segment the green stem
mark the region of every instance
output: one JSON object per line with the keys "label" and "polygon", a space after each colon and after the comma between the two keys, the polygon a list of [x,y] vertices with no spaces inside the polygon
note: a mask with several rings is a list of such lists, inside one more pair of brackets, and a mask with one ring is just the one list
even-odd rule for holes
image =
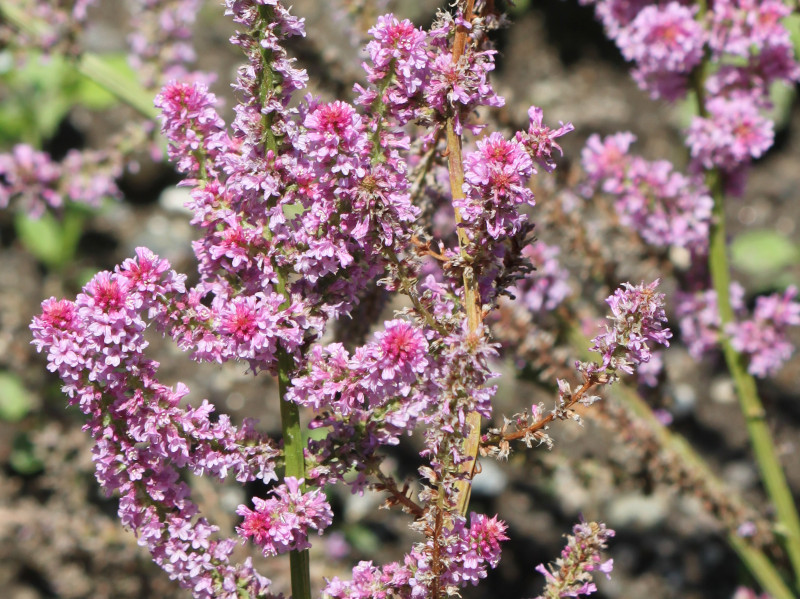
{"label": "green stem", "polygon": [[116,68],[107,63],[104,59],[95,54],[86,52],[79,58],[75,67],[78,72],[95,83],[138,112],[148,120],[155,120],[158,113],[154,105],[154,95],[133,81],[119,74]]}
{"label": "green stem", "polygon": [[779,528],[778,533],[784,537],[784,542],[795,576],[796,587],[800,591],[800,519],[766,420],[766,414],[758,394],[755,380],[747,371],[744,357],[735,350],[730,340],[724,333],[726,326],[736,321],[729,295],[731,277],[727,254],[724,207],[724,195],[720,173],[713,171],[707,175],[707,183],[714,200],[713,221],[711,229],[709,255],[709,267],[716,296],[722,333],[721,345],[729,371],[732,375],[755,457],[767,492],[775,508]]}
{"label": "green stem", "polygon": [[[681,462],[698,473],[698,480],[709,489],[719,489],[718,493],[723,493],[736,503],[743,503],[731,493],[703,459],[682,436],[669,430],[660,424],[649,405],[632,389],[624,385],[617,384],[611,390],[615,398],[625,404],[630,413],[644,421],[652,432],[662,452],[674,452]],[[728,543],[754,578],[773,599],[798,599],[785,582],[775,566],[761,549],[748,542],[734,531],[729,531],[727,535]],[[582,360],[593,359],[586,349],[589,345],[589,341],[577,327],[568,326],[568,335],[572,344],[577,350]]]}
{"label": "green stem", "polygon": [[763,552],[750,545],[740,536],[734,532],[728,534],[728,542],[763,590],[767,592],[771,599],[796,599],[796,595],[791,591],[773,565]]}
{"label": "green stem", "polygon": [[[290,386],[290,380],[289,376],[293,365],[292,357],[283,350],[279,350],[278,367],[278,375],[281,419],[284,449],[285,469],[285,476],[291,476],[300,479],[305,479],[304,445],[300,422],[299,407],[294,403],[285,399],[286,394]],[[292,595],[293,599],[310,599],[311,594],[308,550],[290,552],[290,564]],[[305,490],[304,483],[300,490]]]}
{"label": "green stem", "polygon": [[[652,410],[633,389],[619,385],[614,392],[614,396],[628,407],[633,414],[647,423],[657,439],[660,446],[674,452],[689,467],[698,472],[703,484],[732,496],[729,490],[721,491],[726,488],[712,471],[706,462],[690,445],[683,437],[670,431],[659,423]],[[768,593],[772,599],[796,599],[795,595],[787,585],[774,565],[761,549],[754,546],[734,531],[729,531],[727,535],[728,544],[737,554],[742,562],[764,591]]]}

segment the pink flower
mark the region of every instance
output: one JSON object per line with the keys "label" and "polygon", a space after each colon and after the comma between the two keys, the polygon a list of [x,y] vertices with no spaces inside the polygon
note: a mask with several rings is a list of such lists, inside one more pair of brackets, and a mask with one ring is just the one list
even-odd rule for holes
{"label": "pink flower", "polygon": [[317,489],[304,493],[299,490],[303,481],[292,477],[286,477],[283,484],[272,490],[273,497],[267,499],[253,498],[255,509],[252,510],[241,504],[237,509],[237,513],[245,519],[236,531],[245,539],[251,538],[256,545],[260,546],[265,556],[272,556],[291,551],[301,551],[311,546],[308,540],[308,529],[317,530],[321,535],[323,529],[330,525],[333,514],[321,490]]}
{"label": "pink flower", "polygon": [[732,171],[763,155],[772,145],[774,140],[773,122],[760,114],[759,107],[752,97],[743,95],[732,98],[715,97],[707,102],[709,117],[694,117],[687,133],[687,143],[690,148],[692,157],[706,169],[717,167]]}
{"label": "pink flower", "polygon": [[694,19],[698,7],[689,8],[674,1],[664,5],[653,5],[642,8],[630,24],[622,28],[616,40],[625,58],[636,63],[633,76],[642,88],[649,90],[653,98],[664,97],[670,101],[683,96],[685,79],[703,57],[705,34],[703,26]]}

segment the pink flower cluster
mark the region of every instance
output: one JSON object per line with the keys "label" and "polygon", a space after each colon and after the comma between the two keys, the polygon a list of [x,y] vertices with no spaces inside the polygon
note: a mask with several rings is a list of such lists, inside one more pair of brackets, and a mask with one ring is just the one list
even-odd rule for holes
{"label": "pink flower cluster", "polygon": [[333,409],[344,417],[357,408],[373,409],[383,406],[389,400],[396,397],[409,398],[412,393],[412,387],[430,365],[428,343],[422,331],[408,322],[396,320],[384,323],[384,330],[375,334],[375,340],[359,348],[351,358],[341,344],[314,347],[309,358],[309,374],[292,381],[293,385],[289,397],[298,404],[310,406],[317,410]]}
{"label": "pink flower cluster", "polygon": [[[452,16],[441,12],[429,33],[416,29],[409,20],[399,21],[392,13],[379,18],[377,24],[369,32],[373,39],[366,45],[370,63],[364,63],[367,79],[372,87],[368,89],[356,84],[356,92],[360,94],[356,104],[366,107],[380,107],[386,118],[400,125],[419,119],[433,119],[441,125],[446,117],[452,114],[455,118],[455,131],[460,134],[464,126],[475,134],[481,126],[469,122],[469,115],[479,106],[503,106],[503,99],[494,92],[488,80],[488,74],[494,69],[493,50],[476,51],[470,44],[458,61],[453,61],[449,46],[449,36],[455,27]],[[430,141],[435,135],[435,130],[425,134]]]}
{"label": "pink flower cluster", "polygon": [[174,162],[178,170],[193,178],[203,178],[209,175],[208,169],[213,167],[221,151],[228,147],[230,143],[225,130],[225,124],[216,111],[216,97],[208,91],[207,86],[201,83],[192,84],[177,82],[164,87],[156,97],[154,104],[161,112],[162,132],[169,141],[168,156]]}
{"label": "pink flower cluster", "polygon": [[536,570],[545,576],[546,582],[545,591],[536,599],[560,599],[564,597],[578,597],[591,595],[598,590],[593,580],[593,573],[599,571],[609,577],[613,567],[613,559],[603,561],[599,551],[606,548],[608,540],[616,534],[602,523],[590,522],[582,522],[573,526],[573,533],[567,537],[569,541],[554,564],[548,568],[543,564],[537,565]]}
{"label": "pink flower cluster", "polygon": [[[500,542],[507,540],[505,523],[495,517],[491,518],[473,512],[470,516],[470,525],[466,527],[466,518],[457,517],[452,527],[441,532],[442,561],[445,571],[438,577],[441,590],[450,596],[469,584],[476,585],[480,579],[486,578],[488,568],[496,568],[500,558]],[[428,597],[434,576],[431,570],[431,557],[432,545],[430,541],[426,544],[419,544],[406,556],[402,565],[395,562],[377,569],[371,562],[361,562],[353,570],[352,581],[343,581],[337,577],[329,581],[322,596],[340,599],[356,599],[387,598],[396,596],[419,598]]]}
{"label": "pink flower cluster", "polygon": [[[48,301],[33,326],[37,348],[48,353],[49,367],[60,375],[70,398],[86,413],[97,444],[98,477],[107,490],[121,493],[120,515],[172,576],[199,596],[227,596],[242,588],[252,596],[268,596],[268,582],[253,573],[250,564],[230,565],[233,539],[215,539],[216,529],[198,514],[187,485],[178,483],[180,469],[221,478],[232,472],[241,482],[274,480],[278,448],[246,422],[237,429],[224,414],[212,421],[210,404],[181,408],[186,387],[168,388],[157,382],[157,364],[145,358],[145,329],[151,323],[199,362],[245,362],[253,372],[269,371],[291,381],[281,400],[314,411],[311,427],[326,430],[305,446],[305,476],[287,476],[271,495],[239,508],[239,537],[250,538],[267,555],[307,549],[309,531],[327,528],[333,516],[321,488],[345,481],[357,492],[382,482],[380,449],[422,428],[423,486],[412,526],[424,535],[402,562],[378,568],[367,562],[355,567],[352,582],[330,581],[326,593],[333,597],[364,597],[392,593],[420,598],[474,584],[497,565],[507,526],[496,518],[472,514],[470,524],[456,507],[457,491],[474,459],[464,446],[474,414],[489,419],[496,388],[491,363],[498,353],[485,325],[466,318],[463,272],[473,269],[485,306],[516,285],[532,308],[551,309],[568,292],[552,252],[544,258],[544,278],[535,289],[521,280],[536,250],[524,250],[532,227],[519,209],[534,204],[527,183],[537,164],[549,172],[555,167],[556,139],[573,129],[566,123],[553,130],[543,124],[542,110],[531,108],[528,128],[507,139],[496,133],[482,139],[465,158],[464,201],[457,204],[469,243],[457,248],[452,239],[442,240],[442,263],[425,265],[425,284],[419,238],[427,226],[412,198],[409,125],[424,125],[430,133],[419,145],[438,143],[448,122],[459,132],[480,130],[471,115],[478,107],[502,104],[487,79],[495,56],[484,34],[497,20],[441,15],[428,33],[387,14],[371,31],[365,82],[354,104],[295,98],[308,79],[284,50],[288,38],[304,35],[303,23],[276,0],[227,0],[226,11],[241,28],[230,40],[245,53],[246,63],[237,71],[235,118],[228,128],[216,112],[216,98],[201,81],[168,83],[156,99],[170,155],[191,189],[188,205],[201,236],[193,243],[200,279],[191,289],[167,263],[143,248],[113,272],[96,275],[75,302]],[[406,294],[412,304],[356,348],[319,343],[331,319],[347,320],[372,285]],[[617,298],[611,307],[638,322],[624,333],[628,359],[615,355],[608,368],[646,361],[644,340],[659,338],[651,289],[637,288],[642,300]],[[454,61],[451,41],[455,31],[468,32],[470,41]]]}
{"label": "pink flower cluster", "polygon": [[252,510],[242,505],[237,510],[237,514],[245,518],[236,531],[244,538],[252,538],[253,542],[261,548],[265,556],[272,556],[291,551],[299,551],[312,547],[308,540],[308,529],[316,530],[321,534],[324,529],[331,524],[333,516],[330,506],[320,488],[304,493],[299,486],[304,482],[293,477],[286,477],[283,484],[272,490],[273,497],[268,499],[252,498],[256,509]]}
{"label": "pink flower cluster", "polygon": [[796,301],[798,290],[792,285],[784,293],[758,297],[752,318],[733,323],[726,328],[726,332],[730,337],[731,343],[736,350],[748,358],[748,371],[755,376],[764,377],[775,373],[792,355],[794,348],[788,337],[788,327],[793,326],[800,326],[800,302]]}
{"label": "pink flower cluster", "polygon": [[472,512],[470,516],[470,525],[466,527],[466,519],[461,516],[455,516],[451,527],[443,529],[438,539],[442,570],[436,577],[432,569],[433,540],[429,539],[425,544],[417,544],[406,558],[405,563],[412,575],[409,579],[412,599],[427,599],[434,578],[438,579],[436,583],[447,596],[453,595],[469,584],[475,585],[482,579],[486,577],[488,568],[496,568],[500,558],[500,542],[508,539],[505,534],[507,528],[506,524],[495,517],[491,518]]}
{"label": "pink flower cluster", "polygon": [[[793,354],[794,347],[789,337],[789,327],[800,326],[800,302],[796,301],[798,290],[792,286],[784,292],[757,297],[753,315],[749,318],[744,303],[744,290],[738,284],[732,284],[730,294],[732,306],[736,315],[736,321],[729,324],[724,331],[734,348],[746,358],[750,374],[762,378],[776,373]],[[677,308],[683,341],[688,344],[691,355],[698,358],[717,346],[721,335],[719,314],[717,310],[716,293],[712,290],[690,294],[680,294]]]}
{"label": "pink flower cluster", "polygon": [[193,26],[202,5],[201,0],[135,0],[126,4],[131,14],[130,33],[127,40],[130,49],[129,62],[136,71],[145,86],[149,88],[174,78],[186,77],[188,67],[196,58],[195,50],[191,42]]}
{"label": "pink flower cluster", "polygon": [[672,332],[662,324],[667,321],[664,309],[664,294],[654,292],[659,283],[658,279],[648,285],[641,284],[636,287],[627,282],[611,296],[606,299],[611,309],[612,315],[608,317],[612,322],[605,331],[593,339],[594,344],[590,351],[599,353],[602,357],[602,364],[581,363],[577,365],[587,378],[602,376],[613,382],[619,371],[632,374],[636,365],[650,361],[651,357],[651,349],[648,343],[657,343],[668,347]]}
{"label": "pink flower cluster", "polygon": [[602,139],[595,134],[589,138],[582,153],[582,163],[590,185],[589,191],[599,189],[615,198],[622,224],[638,232],[645,241],[656,246],[673,246],[685,247],[702,254],[706,253],[713,201],[699,175],[688,177],[675,171],[671,163],[665,160],[649,161],[628,152],[636,137],[629,133],[618,133]]}
{"label": "pink flower cluster", "polygon": [[255,431],[253,422],[246,421],[238,430],[225,414],[212,421],[213,406],[205,400],[198,408],[180,406],[189,389],[179,383],[174,390],[157,380],[158,363],[145,358],[147,317],[165,327],[174,302],[179,303],[185,291],[183,278],[170,269],[168,263],[141,247],[135,259],[128,260],[113,273],[101,272],[93,278],[74,302],[52,298],[43,303],[43,314],[35,318],[31,328],[38,351],[47,351],[48,368],[59,374],[71,403],[77,404],[88,419],[86,427],[95,439],[94,458],[97,479],[107,493],[116,492],[120,495],[119,515],[123,524],[132,529],[166,572],[198,597],[218,597],[246,587],[256,596],[267,596],[269,581],[253,572],[249,559],[243,566],[229,563],[235,543],[234,539],[214,539],[218,528],[199,515],[197,506],[190,500],[189,487],[179,479],[179,469],[187,469],[196,474],[225,478],[231,472],[240,482],[275,479],[274,460],[279,453],[273,444]]}
{"label": "pink flower cluster", "polygon": [[38,218],[48,209],[61,210],[69,202],[88,205],[97,208],[105,198],[116,198],[120,193],[114,180],[121,175],[121,167],[102,152],[88,152],[70,151],[61,163],[56,162],[46,153],[37,151],[27,144],[18,144],[10,153],[0,154],[0,209],[12,208],[26,213],[34,218]]}
{"label": "pink flower cluster", "polygon": [[[654,97],[675,100],[684,98],[690,85],[698,81],[697,93],[704,96],[699,112],[689,127],[686,140],[697,170],[717,168],[730,175],[728,191],[740,192],[743,185],[741,167],[764,154],[774,141],[773,125],[763,112],[771,107],[770,87],[775,81],[793,85],[800,79],[800,65],[796,60],[790,34],[783,20],[792,9],[780,0],[715,0],[702,12],[679,1],[659,2],[652,0],[580,0],[585,4],[594,4],[609,36],[616,41],[626,59],[634,62],[633,75],[639,85]],[[703,66],[707,56],[717,66],[714,71]]]}
{"label": "pink flower cluster", "polygon": [[521,231],[528,217],[517,209],[519,205],[535,205],[533,193],[527,186],[528,179],[536,172],[533,164],[534,160],[549,172],[556,168],[552,155],[554,149],[561,150],[555,139],[573,130],[572,124],[563,124],[556,130],[552,130],[542,124],[542,110],[533,106],[529,111],[529,127],[527,131],[517,133],[514,139],[508,141],[498,132],[478,141],[476,151],[467,153],[464,158],[464,199],[454,199],[453,204],[467,224],[472,237],[488,235],[495,242],[515,235]]}

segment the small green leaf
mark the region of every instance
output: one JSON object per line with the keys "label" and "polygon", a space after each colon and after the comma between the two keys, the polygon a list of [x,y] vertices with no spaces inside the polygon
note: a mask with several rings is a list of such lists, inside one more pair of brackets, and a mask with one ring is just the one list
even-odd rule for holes
{"label": "small green leaf", "polygon": [[776,130],[779,130],[787,126],[791,113],[796,95],[795,86],[789,86],[782,82],[776,81],[770,87],[770,99],[773,105],[767,116],[774,121]]}
{"label": "small green leaf", "polygon": [[43,464],[40,459],[36,457],[34,445],[26,434],[20,434],[15,437],[12,446],[12,450],[9,456],[9,463],[12,469],[23,475],[30,475],[39,472],[43,469]]}
{"label": "small green leaf", "polygon": [[345,531],[345,537],[348,543],[355,549],[361,553],[367,555],[373,555],[380,550],[380,541],[376,534],[366,526],[359,524],[354,524],[347,527]]}
{"label": "small green leaf", "polygon": [[790,38],[795,51],[795,55],[800,55],[800,14],[795,12],[784,18],[782,22],[784,26],[790,34]]}
{"label": "small green leaf", "polygon": [[759,277],[772,275],[799,261],[800,257],[800,251],[797,246],[785,237],[773,230],[764,229],[746,231],[735,238],[731,247],[731,253],[732,263],[734,267],[750,275]]}
{"label": "small green leaf", "polygon": [[15,422],[19,421],[27,415],[32,409],[34,402],[33,397],[29,390],[25,387],[17,376],[8,372],[0,371],[0,419],[9,422]]}
{"label": "small green leaf", "polygon": [[83,228],[83,223],[86,217],[85,211],[79,208],[75,209],[68,207],[60,220],[50,212],[45,212],[39,219],[33,219],[21,212],[15,216],[15,226],[17,234],[26,249],[38,259],[50,268],[57,270],[65,266],[74,258]]}

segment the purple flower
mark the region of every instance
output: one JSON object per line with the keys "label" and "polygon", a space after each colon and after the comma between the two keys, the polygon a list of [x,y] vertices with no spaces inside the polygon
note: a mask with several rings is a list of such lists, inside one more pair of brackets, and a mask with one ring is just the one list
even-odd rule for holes
{"label": "purple flower", "polygon": [[455,30],[457,23],[449,14],[440,13],[438,21],[431,32],[433,57],[429,59],[430,71],[430,78],[425,90],[425,102],[442,118],[453,114],[455,134],[460,135],[465,127],[473,134],[477,134],[484,126],[468,123],[468,117],[478,106],[489,106],[498,107],[504,105],[504,99],[495,92],[489,80],[489,74],[495,67],[494,60],[495,50],[478,50],[471,44],[467,44],[461,57],[454,63],[448,40],[449,35]]}
{"label": "purple flower", "polygon": [[427,84],[430,76],[429,53],[427,34],[407,20],[400,21],[391,13],[378,18],[377,23],[367,32],[374,37],[366,46],[371,64],[366,63],[362,65],[365,70],[368,82],[374,86],[367,90],[357,84],[355,89],[360,94],[357,103],[363,106],[369,106],[378,101],[386,107],[387,117],[397,120],[398,124],[404,124],[421,116],[426,110],[422,96],[424,88]]}
{"label": "purple flower", "polygon": [[772,146],[774,139],[773,122],[761,115],[758,105],[752,96],[740,95],[731,98],[717,97],[707,101],[708,117],[694,117],[687,133],[687,141],[693,158],[706,169],[718,167],[728,171],[733,171],[761,156]]}
{"label": "purple flower", "polygon": [[798,294],[798,288],[791,286],[782,294],[775,294],[757,298],[753,318],[730,324],[726,329],[733,347],[748,358],[748,371],[753,375],[762,378],[776,373],[791,356],[795,349],[788,336],[788,327],[800,325],[800,302],[794,301]]}
{"label": "purple flower", "polygon": [[613,568],[613,559],[602,561],[600,551],[606,548],[608,540],[614,536],[615,532],[607,528],[604,523],[582,522],[573,526],[573,534],[567,536],[568,542],[562,551],[561,556],[548,568],[543,564],[539,564],[535,569],[546,577],[545,591],[536,599],[560,599],[564,597],[578,597],[590,595],[598,591],[593,581],[593,572],[598,570],[603,573],[610,579],[610,574]]}
{"label": "purple flower", "polygon": [[321,534],[323,529],[330,525],[333,515],[321,489],[315,489],[306,493],[300,491],[300,485],[304,482],[293,477],[286,477],[283,484],[272,490],[273,497],[267,499],[253,498],[254,511],[241,504],[237,509],[237,513],[245,519],[236,531],[245,539],[251,538],[256,545],[261,547],[264,556],[272,556],[291,551],[300,551],[312,547],[307,538],[309,529],[316,530]]}
{"label": "purple flower", "polygon": [[659,283],[658,279],[648,285],[641,284],[636,287],[627,282],[611,296],[606,299],[611,309],[612,315],[607,318],[612,321],[603,333],[593,339],[594,345],[589,349],[602,355],[602,364],[579,363],[579,368],[587,377],[606,376],[613,382],[618,370],[632,375],[635,365],[650,361],[652,351],[647,343],[658,343],[668,347],[672,332],[662,324],[667,321],[664,310],[664,294],[654,292]]}
{"label": "purple flower", "polygon": [[47,209],[62,210],[67,202],[79,203],[98,208],[104,198],[116,198],[120,193],[115,181],[121,174],[121,167],[117,156],[107,152],[71,150],[61,163],[55,162],[46,152],[40,152],[25,144],[17,144],[10,153],[0,154],[0,209],[12,208],[26,213],[33,218],[39,218]]}
{"label": "purple flower", "polygon": [[527,217],[519,212],[516,207],[521,204],[535,205],[533,194],[527,186],[527,182],[533,171],[533,164],[523,145],[517,141],[504,139],[500,133],[494,133],[478,142],[476,151],[467,153],[464,158],[464,189],[465,197],[454,201],[454,206],[461,211],[462,218],[475,230],[480,231],[484,230],[492,238],[496,240],[510,236],[519,231]]}
{"label": "purple flower", "polygon": [[[689,353],[695,358],[699,359],[706,353],[716,347],[718,343],[721,323],[717,307],[716,293],[713,289],[691,293],[685,293],[681,292],[676,295],[676,312],[683,342],[688,346]],[[735,314],[740,315],[744,314],[744,290],[739,284],[734,282],[730,287],[730,300]]]}
{"label": "purple flower", "polygon": [[563,156],[563,150],[554,140],[574,130],[574,126],[570,123],[560,122],[560,128],[553,130],[543,124],[543,112],[541,108],[532,106],[528,109],[529,127],[527,132],[516,132],[516,140],[524,146],[533,160],[548,172],[552,172],[556,167],[553,157],[553,150],[558,150]]}
{"label": "purple flower", "polygon": [[136,0],[128,3],[131,14],[130,33],[127,40],[130,48],[129,63],[139,75],[145,86],[149,88],[168,79],[181,78],[187,76],[187,66],[197,58],[191,42],[192,27],[200,10],[201,0]]}
{"label": "purple flower", "polygon": [[664,160],[651,162],[627,152],[635,137],[629,133],[620,133],[602,140],[596,135],[590,136],[582,153],[583,166],[591,183],[607,193],[616,197],[622,224],[638,232],[646,242],[658,246],[675,245],[703,253],[706,251],[713,201],[699,176],[687,177],[673,170],[672,164]]}
{"label": "purple flower", "polygon": [[371,561],[361,561],[352,569],[352,581],[344,581],[336,577],[328,581],[322,596],[338,599],[391,599],[399,596],[403,596],[402,592],[407,586],[411,575],[408,567],[394,562],[378,567],[374,566]]}
{"label": "purple flower", "polygon": [[[439,574],[437,583],[449,596],[470,584],[474,585],[487,576],[488,568],[496,568],[500,558],[500,542],[508,539],[505,534],[507,527],[503,521],[472,512],[470,516],[470,526],[466,527],[466,519],[459,515],[454,515],[452,525],[443,529],[439,541],[443,571]],[[426,544],[417,544],[410,554],[406,556],[406,563],[414,574],[409,580],[412,598],[428,597],[431,584],[436,576],[431,569],[431,556],[432,542],[429,538]]]}
{"label": "purple flower", "polygon": [[630,23],[622,28],[616,39],[625,59],[637,63],[632,75],[642,89],[648,90],[654,99],[661,97],[672,100],[682,97],[685,92],[685,83],[692,70],[703,59],[705,32],[702,26],[695,18],[697,7],[689,8],[674,1],[664,5],[644,7]]}
{"label": "purple flower", "polygon": [[254,594],[266,594],[270,581],[254,573],[248,561],[243,565],[230,564],[233,540],[216,538],[217,528],[198,515],[198,508],[191,500],[187,484],[180,482],[179,468],[224,479],[231,472],[240,483],[260,479],[266,482],[274,478],[276,447],[255,432],[252,422],[246,421],[237,430],[225,414],[212,421],[213,406],[205,400],[199,407],[181,406],[189,390],[180,382],[172,389],[157,380],[157,364],[143,356],[147,346],[145,313],[165,328],[170,320],[169,311],[183,301],[185,279],[170,269],[168,263],[141,247],[135,259],[129,260],[112,272],[101,272],[87,284],[75,302],[48,300],[42,304],[43,312],[31,325],[37,350],[48,352],[48,367],[59,374],[71,403],[77,404],[88,420],[86,428],[96,440],[93,451],[97,479],[106,492],[120,494],[119,516],[123,524],[132,529],[165,571],[198,597],[219,597],[218,585],[247,588]]}
{"label": "purple flower", "polygon": [[206,168],[212,167],[221,150],[227,148],[229,143],[224,123],[217,113],[215,107],[217,103],[216,97],[201,82],[183,83],[174,81],[164,86],[155,100],[155,106],[161,109],[162,132],[169,142],[168,155],[171,160],[176,161],[178,170],[192,177],[206,176]]}

